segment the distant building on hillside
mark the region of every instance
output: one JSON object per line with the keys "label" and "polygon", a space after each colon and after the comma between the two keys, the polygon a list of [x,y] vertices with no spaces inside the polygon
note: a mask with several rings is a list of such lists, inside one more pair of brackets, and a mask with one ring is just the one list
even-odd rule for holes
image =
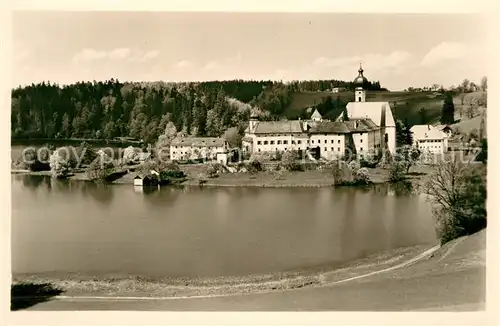
{"label": "distant building on hillside", "polygon": [[413,135],[413,145],[421,150],[421,151],[434,154],[442,154],[448,151],[448,137],[445,132],[441,131],[437,127],[430,125],[414,125],[410,130]]}
{"label": "distant building on hillside", "polygon": [[346,90],[344,87],[336,87],[332,89],[333,94],[334,93],[337,93],[342,92]]}
{"label": "distant building on hillside", "polygon": [[227,163],[228,143],[223,138],[207,137],[190,137],[186,138],[177,138],[173,139],[170,145],[170,158],[173,160],[202,159],[215,160],[219,161],[218,157],[224,161],[223,164]]}

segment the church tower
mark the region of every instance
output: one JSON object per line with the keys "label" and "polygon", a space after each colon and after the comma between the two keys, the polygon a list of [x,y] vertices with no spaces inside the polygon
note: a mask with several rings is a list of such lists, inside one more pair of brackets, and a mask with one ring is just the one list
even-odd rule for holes
{"label": "church tower", "polygon": [[360,67],[358,71],[358,75],[354,80],[353,82],[355,86],[355,102],[365,102],[366,100],[366,91],[364,88],[365,84],[368,82],[367,80],[363,75],[364,70],[363,69],[360,62]]}

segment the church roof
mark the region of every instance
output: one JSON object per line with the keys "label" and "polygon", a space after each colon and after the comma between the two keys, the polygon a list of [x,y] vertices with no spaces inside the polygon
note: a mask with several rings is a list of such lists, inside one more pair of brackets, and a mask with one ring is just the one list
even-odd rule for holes
{"label": "church roof", "polygon": [[366,132],[376,130],[380,129],[379,128],[371,119],[367,118],[363,119],[359,119],[344,121],[344,122],[351,132]]}
{"label": "church roof", "polygon": [[[395,127],[395,123],[391,108],[388,102],[349,102],[346,109],[347,111],[347,115],[349,119],[371,119],[377,126],[381,126],[382,111],[385,107],[385,125],[388,127]],[[336,119],[339,120],[342,118],[342,114]]]}
{"label": "church roof", "polygon": [[330,121],[318,122],[312,125],[308,132],[315,134],[325,134],[329,133],[340,134],[344,134],[354,132],[366,132],[380,129],[371,119],[355,119],[357,120],[341,121]]}

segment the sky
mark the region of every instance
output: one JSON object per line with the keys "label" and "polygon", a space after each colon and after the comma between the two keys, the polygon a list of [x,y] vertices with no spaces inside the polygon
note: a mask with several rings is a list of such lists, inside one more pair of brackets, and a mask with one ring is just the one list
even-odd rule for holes
{"label": "sky", "polygon": [[44,81],[66,84],[78,81],[117,79],[121,81],[192,81],[237,79],[276,80],[355,79],[361,61],[368,80],[379,80],[382,86],[395,91],[410,87],[429,86],[435,83],[447,86],[458,84],[466,78],[479,83],[482,76],[488,75],[488,44],[485,33],[485,19],[477,14],[430,14],[262,13],[129,12],[89,11],[76,12],[58,11],[33,12],[19,11],[13,14],[12,40],[13,44],[12,87]]}

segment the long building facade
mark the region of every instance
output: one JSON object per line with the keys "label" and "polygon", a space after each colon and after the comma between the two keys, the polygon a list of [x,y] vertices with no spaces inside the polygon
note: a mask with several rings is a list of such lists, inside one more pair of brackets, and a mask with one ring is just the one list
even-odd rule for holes
{"label": "long building facade", "polygon": [[315,151],[320,157],[331,160],[350,154],[372,155],[379,153],[383,150],[388,150],[391,154],[395,154],[396,140],[395,123],[389,103],[385,102],[366,102],[366,91],[362,88],[366,81],[360,66],[359,75],[354,81],[357,86],[355,90],[355,102],[348,103],[346,111],[348,119],[344,119],[343,113],[334,121],[324,120],[316,109],[309,120],[274,121],[259,121],[257,117],[251,117],[243,139],[243,150],[252,153],[296,150]]}

